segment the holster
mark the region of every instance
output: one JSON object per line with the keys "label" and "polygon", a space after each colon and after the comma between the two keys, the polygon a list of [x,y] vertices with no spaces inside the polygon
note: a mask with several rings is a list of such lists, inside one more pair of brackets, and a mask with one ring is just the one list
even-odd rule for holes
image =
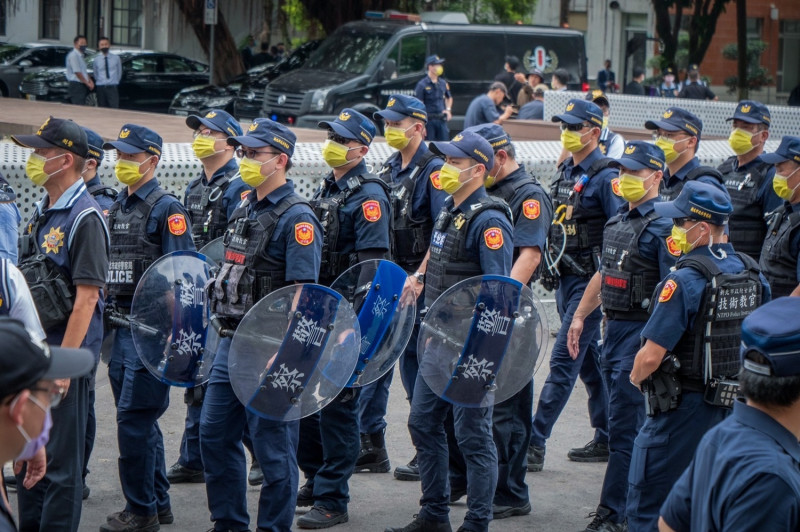
{"label": "holster", "polygon": [[678,359],[673,355],[667,355],[657,370],[642,382],[642,391],[645,395],[646,415],[650,417],[676,409],[679,405],[682,391],[682,387],[676,371],[680,366]]}

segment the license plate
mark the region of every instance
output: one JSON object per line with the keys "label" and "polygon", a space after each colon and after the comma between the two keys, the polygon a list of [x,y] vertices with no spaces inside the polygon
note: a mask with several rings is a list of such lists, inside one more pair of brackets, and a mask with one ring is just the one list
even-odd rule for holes
{"label": "license plate", "polygon": [[31,94],[26,94],[26,98],[31,101],[32,101],[36,100],[36,96]]}
{"label": "license plate", "polygon": [[182,110],[175,110],[172,112],[176,115],[181,116],[188,116],[188,111]]}

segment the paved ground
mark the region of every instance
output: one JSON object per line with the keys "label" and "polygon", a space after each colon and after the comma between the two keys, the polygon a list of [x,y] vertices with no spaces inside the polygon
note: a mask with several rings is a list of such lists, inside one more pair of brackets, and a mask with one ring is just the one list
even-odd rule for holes
{"label": "paved ground", "polygon": [[[565,458],[569,447],[582,445],[593,437],[586,411],[586,394],[582,385],[578,384],[549,442],[545,470],[539,473],[528,473],[533,511],[531,515],[492,522],[491,529],[497,531],[580,531],[589,521],[584,518],[597,505],[605,464],[582,464],[570,462]],[[105,367],[101,367],[98,373],[97,394],[98,436],[91,462],[88,483],[92,491],[83,508],[80,531],[96,531],[107,515],[124,507],[117,474],[117,451],[115,418],[112,398]],[[333,528],[338,531],[382,531],[385,526],[401,526],[407,524],[417,510],[420,493],[419,483],[395,481],[390,474],[358,474],[351,481],[350,522]],[[180,484],[170,490],[175,524],[163,527],[163,531],[205,531],[211,526],[206,503],[204,484]],[[412,457],[413,453],[406,426],[409,407],[398,377],[393,383],[387,436],[389,451],[393,466],[404,463]],[[176,460],[183,427],[184,410],[181,390],[173,389],[170,408],[161,420],[161,428],[164,433],[168,467]],[[461,524],[466,508],[463,501],[452,506],[451,520],[454,529]],[[255,520],[258,489],[249,487],[248,498],[251,519]],[[546,360],[536,378],[537,397],[547,371]],[[17,502],[11,493],[13,506]]]}

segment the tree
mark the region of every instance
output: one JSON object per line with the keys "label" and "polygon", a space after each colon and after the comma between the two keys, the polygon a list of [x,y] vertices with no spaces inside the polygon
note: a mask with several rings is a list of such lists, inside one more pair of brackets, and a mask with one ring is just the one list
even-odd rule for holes
{"label": "tree", "polygon": [[[678,50],[679,37],[685,14],[684,9],[691,9],[688,27],[689,42],[688,51],[688,62],[700,64],[706,53],[713,37],[718,19],[725,10],[725,5],[733,0],[650,0],[653,6],[656,22],[656,31],[663,44],[663,50],[661,61],[662,65],[675,64],[676,55]],[[669,11],[674,10],[674,17]]]}
{"label": "tree", "polygon": [[724,83],[728,88],[728,92],[732,94],[739,91],[739,100],[748,98],[747,93],[742,94],[741,89],[742,85],[746,91],[752,90],[757,90],[774,82],[768,70],[760,65],[760,57],[768,46],[766,42],[759,40],[748,40],[745,54],[738,54],[739,47],[736,43],[732,43],[725,46],[722,51],[723,58],[734,61],[738,61],[743,56],[747,67],[744,83],[739,82],[739,76],[731,76],[725,79]]}

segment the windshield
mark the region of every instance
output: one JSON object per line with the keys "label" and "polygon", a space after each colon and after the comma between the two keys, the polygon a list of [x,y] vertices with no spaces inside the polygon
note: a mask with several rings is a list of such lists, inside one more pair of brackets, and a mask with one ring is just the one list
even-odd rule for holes
{"label": "windshield", "polygon": [[306,68],[314,68],[322,70],[356,74],[363,73],[367,67],[384,47],[391,34],[364,33],[350,29],[341,29],[324,41],[311,55],[305,65]]}
{"label": "windshield", "polygon": [[21,54],[29,48],[13,45],[4,45],[0,47],[0,62],[5,63],[9,62]]}

